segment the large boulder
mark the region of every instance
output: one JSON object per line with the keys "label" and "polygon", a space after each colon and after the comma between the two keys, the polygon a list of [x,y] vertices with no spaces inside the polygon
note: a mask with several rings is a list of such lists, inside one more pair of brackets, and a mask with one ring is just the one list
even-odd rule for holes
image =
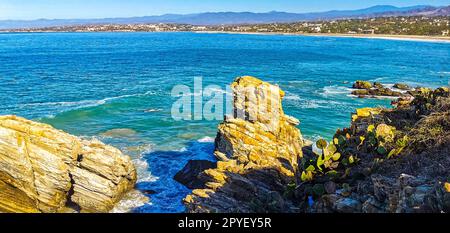
{"label": "large boulder", "polygon": [[56,129],[46,124],[38,123],[14,116],[0,116],[0,212],[65,212],[69,211],[92,212],[107,212],[130,190],[134,187],[136,180],[136,172],[131,159],[116,148],[106,145],[97,140],[84,140]]}
{"label": "large boulder", "polygon": [[218,132],[215,142],[215,154],[219,161],[216,169],[209,169],[204,172],[202,177],[206,183],[206,189],[194,189],[192,194],[187,196],[184,201],[188,212],[290,212],[289,203],[283,200],[282,196],[288,184],[295,184],[298,171],[298,161],[302,156],[302,147],[303,141],[300,131],[296,126],[300,121],[284,114],[281,103],[284,93],[279,87],[249,76],[245,76],[236,79],[231,85],[234,99],[232,116],[226,116],[224,121],[218,126]]}

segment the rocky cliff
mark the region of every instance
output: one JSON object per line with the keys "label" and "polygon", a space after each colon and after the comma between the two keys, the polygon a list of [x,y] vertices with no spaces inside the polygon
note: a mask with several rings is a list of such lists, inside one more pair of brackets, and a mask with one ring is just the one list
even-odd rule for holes
{"label": "rocky cliff", "polygon": [[[330,142],[322,139],[311,145],[305,145],[297,128],[298,120],[285,115],[280,104],[284,93],[276,87],[251,77],[240,77],[232,84],[234,97],[234,115],[225,118],[224,122],[219,125],[216,143],[217,168],[207,170],[196,176],[197,181],[203,181],[203,188],[195,190],[183,200],[189,212],[243,212],[376,213],[450,212],[450,112],[450,94],[448,86],[433,90],[426,88],[418,88],[407,93],[412,97],[406,101],[393,103],[396,107],[391,109],[379,108],[360,108],[352,115],[350,127],[338,130]],[[260,114],[259,109],[264,109],[268,102],[273,111]],[[276,95],[269,95],[261,90],[275,90]],[[247,95],[242,95],[240,90],[246,89]]]}
{"label": "rocky cliff", "polygon": [[333,192],[312,193],[302,188],[296,190],[298,198],[303,199],[307,196],[314,196],[314,202],[305,207],[306,211],[315,212],[409,213],[420,213],[429,212],[438,213],[450,211],[450,148],[450,96],[448,87],[443,87],[435,90],[421,88],[417,90],[412,101],[407,104],[400,105],[393,109],[359,109],[353,116],[353,120],[349,128],[338,131],[334,138],[342,138],[341,143],[336,143],[337,150],[344,156],[350,154],[353,158],[353,164],[347,164],[342,160],[338,161],[343,164],[336,168],[335,172],[341,176],[335,177],[329,177],[316,173],[317,176],[306,185],[322,187],[331,182],[337,187]]}
{"label": "rocky cliff", "polygon": [[234,99],[232,116],[226,116],[224,121],[218,126],[218,132],[215,142],[216,147],[215,154],[218,159],[217,168],[207,170],[200,175],[206,186],[202,189],[196,189],[184,200],[189,212],[252,212],[259,211],[266,206],[268,211],[273,211],[289,208],[289,203],[284,202],[282,196],[287,185],[295,184],[298,171],[298,161],[302,156],[302,135],[296,126],[300,121],[284,114],[281,103],[285,93],[278,87],[262,81],[254,77],[244,76],[236,79],[231,85]]}
{"label": "rocky cliff", "polygon": [[136,172],[130,158],[122,153],[117,149],[95,140],[84,140],[55,129],[48,125],[34,122],[15,116],[0,116],[0,212],[19,212],[23,213],[38,212],[108,212],[114,205],[128,191],[133,188],[136,181]]}

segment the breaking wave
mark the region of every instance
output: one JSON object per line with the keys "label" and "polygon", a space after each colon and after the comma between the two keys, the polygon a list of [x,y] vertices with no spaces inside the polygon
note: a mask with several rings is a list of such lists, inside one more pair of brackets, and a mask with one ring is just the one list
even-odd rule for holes
{"label": "breaking wave", "polygon": [[331,85],[333,86],[327,86],[322,89],[322,93],[320,93],[321,95],[326,97],[330,95],[339,95],[346,94],[350,93],[353,89],[348,87],[335,85]]}
{"label": "breaking wave", "polygon": [[86,108],[99,106],[119,99],[134,97],[146,96],[155,94],[156,93],[152,91],[148,91],[148,92],[136,94],[122,95],[121,96],[109,97],[99,100],[85,100],[69,102],[50,102],[36,103],[32,103],[22,104],[18,105],[19,108],[34,107],[59,107],[64,109],[64,111],[70,110],[74,110]]}

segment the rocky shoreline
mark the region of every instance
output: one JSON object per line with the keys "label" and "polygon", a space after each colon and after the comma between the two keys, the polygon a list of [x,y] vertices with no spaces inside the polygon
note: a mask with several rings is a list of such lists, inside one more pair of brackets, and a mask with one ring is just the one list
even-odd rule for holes
{"label": "rocky shoreline", "polygon": [[360,98],[388,98],[397,99],[412,100],[413,96],[419,92],[419,91],[424,88],[420,87],[412,88],[405,84],[399,83],[395,84],[391,87],[381,84],[383,83],[376,82],[372,83],[367,81],[359,81],[361,80],[355,82],[352,86],[353,90],[351,94]]}
{"label": "rocky shoreline", "polygon": [[[250,76],[236,78],[231,85],[234,97],[233,114],[225,117],[223,122],[218,126],[214,152],[217,162],[198,160],[189,161],[183,169],[173,178],[193,191],[182,200],[188,213],[264,213],[269,212],[292,213],[381,213],[450,212],[450,96],[448,86],[433,90],[421,87],[412,88],[400,83],[391,86],[359,80],[352,85],[352,94],[360,98],[392,97],[394,109],[376,108],[357,109],[348,128],[338,130],[330,142],[322,139],[315,142],[306,141],[300,132],[298,119],[284,114],[282,100],[285,94],[279,87]],[[121,204],[129,200],[142,199],[143,204],[148,201],[140,192],[133,189],[136,182],[136,171],[131,159],[120,151],[97,140],[84,140],[56,129],[48,125],[31,121],[15,116],[0,116],[0,212],[38,213],[119,212],[131,211]]]}
{"label": "rocky shoreline", "polygon": [[115,148],[104,144],[97,140],[84,140],[55,129],[49,125],[38,123],[14,116],[0,116],[0,212],[39,213],[72,212],[109,212],[119,200],[134,187],[136,180],[136,170],[130,158]]}
{"label": "rocky shoreline", "polygon": [[[375,95],[392,96],[398,98],[395,109],[371,108],[358,109],[353,116],[350,127],[338,130],[331,142],[320,140],[308,146],[295,126],[299,123],[297,119],[288,120],[289,124],[281,123],[271,128],[266,127],[264,120],[227,119],[220,125],[216,141],[217,168],[211,168],[197,174],[196,179],[203,182],[203,187],[192,191],[184,200],[188,212],[213,213],[256,213],[273,212],[314,213],[385,213],[450,212],[450,137],[450,102],[449,89],[444,87],[433,90],[426,88],[412,88],[396,83],[395,88],[404,90],[398,93],[387,89],[382,85],[359,81],[352,86],[365,92],[357,92],[363,97]],[[241,85],[251,86],[256,90],[260,87],[268,89],[271,85],[250,77],[240,77],[231,86]],[[236,111],[251,111],[265,101],[249,102],[238,102],[234,106]],[[280,106],[280,116],[286,119]],[[256,98],[265,98],[264,94]],[[292,132],[284,135],[278,134]]]}

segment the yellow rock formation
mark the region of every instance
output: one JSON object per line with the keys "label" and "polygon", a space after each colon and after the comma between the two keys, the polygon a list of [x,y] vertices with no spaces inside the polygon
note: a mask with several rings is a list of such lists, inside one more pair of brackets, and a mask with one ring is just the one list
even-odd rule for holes
{"label": "yellow rock formation", "polygon": [[[264,195],[279,191],[279,185],[294,182],[298,171],[298,161],[302,156],[302,135],[297,127],[299,120],[284,114],[282,107],[282,100],[284,93],[279,87],[249,76],[244,76],[236,79],[231,85],[233,92],[233,116],[226,116],[224,121],[218,127],[215,154],[218,159],[217,168],[206,170],[203,175],[207,177],[206,189],[197,189],[187,196],[184,201],[189,212],[246,212],[250,211],[249,203],[253,200],[258,199],[258,191]],[[267,187],[261,190],[261,186],[255,182],[267,182]],[[277,187],[271,187],[275,183]]]}
{"label": "yellow rock formation", "polygon": [[38,123],[14,116],[0,116],[0,212],[64,212],[74,208],[82,212],[108,212],[118,200],[128,191],[133,188],[136,181],[136,172],[130,158],[115,148],[104,144],[96,140],[83,140],[45,124]]}

